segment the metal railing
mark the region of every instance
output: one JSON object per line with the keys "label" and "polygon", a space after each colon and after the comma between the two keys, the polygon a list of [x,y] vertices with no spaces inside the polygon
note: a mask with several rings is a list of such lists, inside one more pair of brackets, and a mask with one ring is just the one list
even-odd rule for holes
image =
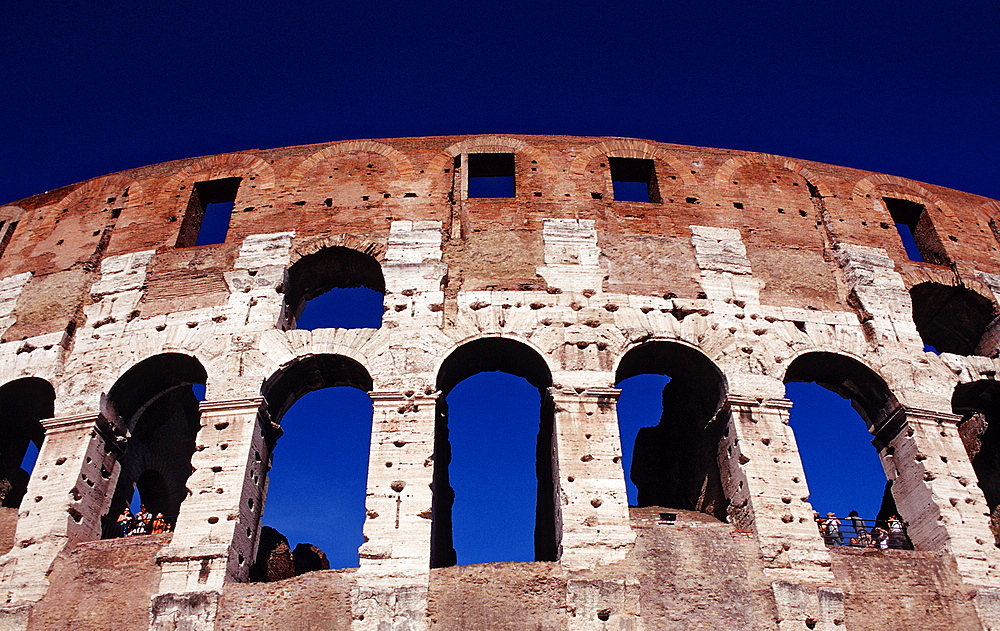
{"label": "metal railing", "polygon": [[173,531],[176,524],[177,515],[171,516],[151,516],[142,518],[135,516],[105,524],[102,529],[102,539],[108,539],[159,534]]}
{"label": "metal railing", "polygon": [[863,548],[890,549],[901,549],[912,550],[913,546],[907,533],[907,524],[897,517],[877,520],[863,519],[859,517],[846,517],[829,516],[816,518],[817,526],[827,546],[841,546]]}

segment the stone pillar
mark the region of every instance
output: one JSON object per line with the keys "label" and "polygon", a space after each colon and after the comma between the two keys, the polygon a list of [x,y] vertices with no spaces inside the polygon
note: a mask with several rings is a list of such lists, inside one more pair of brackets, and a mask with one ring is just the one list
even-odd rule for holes
{"label": "stone pillar", "polygon": [[784,399],[760,399],[730,394],[728,401],[731,412],[719,446],[719,466],[723,487],[730,504],[729,514],[734,528],[754,532],[761,548],[769,575],[773,578],[791,581],[832,582],[829,553],[815,523],[808,488],[793,432],[788,424],[791,401]]}
{"label": "stone pillar", "polygon": [[47,574],[57,554],[69,543],[99,538],[101,534],[101,519],[110,501],[109,489],[117,477],[116,459],[120,453],[118,435],[96,412],[77,415],[43,420],[45,437],[21,505],[14,546],[0,561],[0,587],[6,594],[6,605],[0,611],[0,626],[10,623],[17,629],[17,619],[23,617],[25,625],[30,604],[42,598],[48,587]]}
{"label": "stone pillar", "polygon": [[263,511],[264,487],[270,456],[266,433],[272,430],[260,410],[263,398],[252,398],[202,402],[199,432],[191,464],[193,471],[187,482],[190,495],[182,504],[172,541],[157,558],[162,568],[159,596],[195,592],[218,591],[225,581],[244,581],[254,560],[260,517]]}
{"label": "stone pillar", "polygon": [[876,430],[875,444],[879,449],[887,476],[893,481],[892,492],[900,517],[907,523],[909,537],[917,550],[944,550],[954,555],[960,573],[971,583],[985,585],[997,576],[997,565],[1000,561],[989,526],[989,510],[957,428],[961,417],[949,413],[900,407]]}
{"label": "stone pillar", "polygon": [[353,631],[378,630],[389,627],[398,631],[415,631],[426,628],[429,623],[426,617],[429,578],[435,413],[438,393],[417,393],[413,391],[374,391],[369,394],[373,402],[373,416],[364,531],[365,543],[359,548],[360,564],[352,594]]}
{"label": "stone pillar", "polygon": [[580,569],[624,559],[635,539],[631,529],[623,468],[621,462],[621,445],[616,409],[620,389],[591,386],[581,391],[570,388],[551,388],[547,391],[554,407],[553,448],[553,473],[555,493],[556,531],[560,562],[569,569]]}

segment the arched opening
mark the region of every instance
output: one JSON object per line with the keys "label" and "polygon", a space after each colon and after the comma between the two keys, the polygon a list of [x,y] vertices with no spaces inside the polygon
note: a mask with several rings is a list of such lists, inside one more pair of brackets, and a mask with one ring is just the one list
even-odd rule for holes
{"label": "arched opening", "polygon": [[287,321],[289,327],[310,330],[320,328],[380,328],[382,319],[385,282],[380,265],[372,256],[345,247],[333,246],[303,257],[291,266],[288,272],[288,284],[285,295]]}
{"label": "arched opening", "polygon": [[996,305],[992,301],[972,290],[961,286],[952,286],[926,281],[909,289],[912,299],[914,323],[925,345],[936,351],[965,355],[976,354],[980,342],[989,324],[997,315]]}
{"label": "arched opening", "polygon": [[449,355],[438,372],[437,387],[441,391],[436,412],[431,567],[502,561],[556,560],[552,451],[553,415],[546,391],[551,385],[551,375],[543,358],[526,344],[503,338],[484,338],[464,344]]}
{"label": "arched opening", "polygon": [[3,433],[0,445],[0,507],[18,508],[25,493],[33,466],[44,437],[44,429],[39,421],[53,416],[55,394],[51,385],[43,379],[28,377],[12,381],[0,387],[0,421]]}
{"label": "arched opening", "polygon": [[623,390],[617,406],[630,505],[653,506],[703,512],[725,521],[728,506],[719,475],[717,451],[721,428],[714,422],[723,404],[726,389],[722,375],[711,361],[701,353],[682,344],[671,342],[650,342],[630,350],[622,359],[616,373],[616,384]]}
{"label": "arched opening", "polygon": [[878,451],[872,449],[872,435],[898,406],[881,377],[856,360],[832,353],[814,352],[799,356],[789,366],[785,374],[786,397],[792,401],[789,423],[794,433],[810,493],[810,502],[819,515],[818,526],[828,545],[849,545],[861,547],[910,547],[905,535],[905,515],[900,515]]}
{"label": "arched opening", "polygon": [[989,380],[980,380],[975,382],[960,384],[955,389],[952,400],[953,412],[962,416],[959,431],[990,511],[990,527],[999,546],[1000,544],[1000,382]]}
{"label": "arched opening", "polygon": [[[199,400],[195,392],[195,384],[205,384],[208,376],[201,364],[193,357],[176,353],[166,353],[146,359],[130,369],[117,381],[102,403],[102,414],[125,432],[126,438],[122,452],[118,458],[118,475],[108,512],[103,516],[103,538],[152,533],[153,518],[162,515],[165,530],[175,523],[182,503],[187,497],[186,482],[191,473],[191,461],[200,425]],[[134,515],[141,523],[129,523],[121,519],[133,501],[146,508],[147,516]]]}
{"label": "arched opening", "polygon": [[250,572],[250,581],[275,581],[314,570],[358,567],[358,549],[362,542],[373,405],[367,393],[372,389],[372,378],[360,363],[341,355],[314,355],[301,358],[284,367],[265,383],[263,389],[268,417],[281,426],[280,437],[272,436],[272,465],[267,475],[267,493],[256,561]]}

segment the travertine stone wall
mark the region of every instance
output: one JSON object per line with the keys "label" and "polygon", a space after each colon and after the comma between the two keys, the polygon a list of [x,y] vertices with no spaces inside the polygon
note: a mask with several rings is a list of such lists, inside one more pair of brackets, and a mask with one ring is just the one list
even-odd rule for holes
{"label": "travertine stone wall", "polygon": [[[723,392],[699,429],[719,438],[715,458],[733,536],[751,538],[756,628],[840,628],[852,614],[849,593],[813,523],[808,487],[789,419],[784,387],[791,366],[837,357],[843,374],[830,386],[859,397],[895,499],[919,553],[942,554],[956,569],[955,590],[972,590],[983,629],[996,621],[999,555],[989,525],[990,511],[961,439],[951,401],[956,385],[997,378],[1000,246],[993,229],[998,201],[892,176],[762,154],[612,138],[473,136],[351,141],[195,158],[109,175],[12,203],[2,210],[19,221],[0,262],[0,386],[26,376],[47,380],[56,392],[54,418],[41,420],[46,436],[19,513],[15,546],[0,559],[0,628],[30,628],[33,605],[54,592],[50,572],[60,553],[100,536],[132,428],[109,395],[122,376],[145,360],[173,353],[197,363],[207,376],[190,476],[175,533],[156,555],[159,591],[150,595],[151,629],[213,629],[225,585],[245,581],[255,556],[273,448],[289,398],[340,379],[369,390],[374,407],[361,565],[351,578],[351,628],[429,629],[430,567],[435,510],[435,436],[443,367],[469,342],[500,337],[533,361],[509,368],[538,386],[552,412],[551,484],[560,591],[561,628],[646,628],[642,572],[629,569],[644,526],[629,518],[616,409],[622,361],[658,344],[689,349],[714,368]],[[381,328],[297,330],[286,296],[295,262],[336,249],[353,251],[381,269],[385,293]],[[908,290],[926,281],[974,293],[995,307],[972,356],[926,352],[913,313],[923,307]],[[240,177],[226,242],[198,247],[176,247],[195,183]],[[469,199],[468,154],[513,153],[515,197]],[[907,200],[925,208],[918,239],[948,266],[909,261],[883,199]],[[615,201],[609,157],[650,160],[655,173],[653,202]],[[332,358],[343,374],[307,380],[296,370]],[[681,366],[642,366],[669,375]]]}

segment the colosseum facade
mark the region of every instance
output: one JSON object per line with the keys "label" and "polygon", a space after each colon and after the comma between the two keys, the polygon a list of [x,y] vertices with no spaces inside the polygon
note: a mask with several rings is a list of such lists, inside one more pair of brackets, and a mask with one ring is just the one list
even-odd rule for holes
{"label": "colosseum facade", "polygon": [[[185,629],[533,629],[1000,629],[999,517],[1000,467],[998,356],[1000,352],[1000,201],[893,176],[765,154],[619,138],[491,135],[349,141],[185,159],[103,176],[0,207],[0,398],[4,420],[0,629]],[[313,572],[278,582],[248,582],[258,548],[268,472],[283,413],[306,392],[340,384],[367,390],[373,404],[364,537],[358,569]],[[445,394],[470,375],[497,369],[523,377],[542,393],[536,562],[456,566],[451,542]],[[816,382],[851,400],[868,426],[914,549],[830,548],[818,533],[784,392],[789,381]],[[685,479],[652,474],[652,495],[683,497],[682,505],[636,508],[628,505],[616,408],[621,380],[643,373],[666,375],[682,387],[666,412],[683,428]],[[364,286],[385,294],[381,327],[296,329],[305,302],[332,288]],[[102,538],[137,483],[178,514],[174,532],[127,538]],[[200,245],[206,208],[220,202],[232,209],[224,239]],[[495,178],[513,187],[502,196],[482,195],[481,178]],[[30,442],[41,448],[30,478],[18,466]],[[615,199],[619,184],[639,193],[632,202]],[[906,251],[900,232],[907,232],[920,252]],[[204,400],[195,399],[191,384],[205,384]]]}

